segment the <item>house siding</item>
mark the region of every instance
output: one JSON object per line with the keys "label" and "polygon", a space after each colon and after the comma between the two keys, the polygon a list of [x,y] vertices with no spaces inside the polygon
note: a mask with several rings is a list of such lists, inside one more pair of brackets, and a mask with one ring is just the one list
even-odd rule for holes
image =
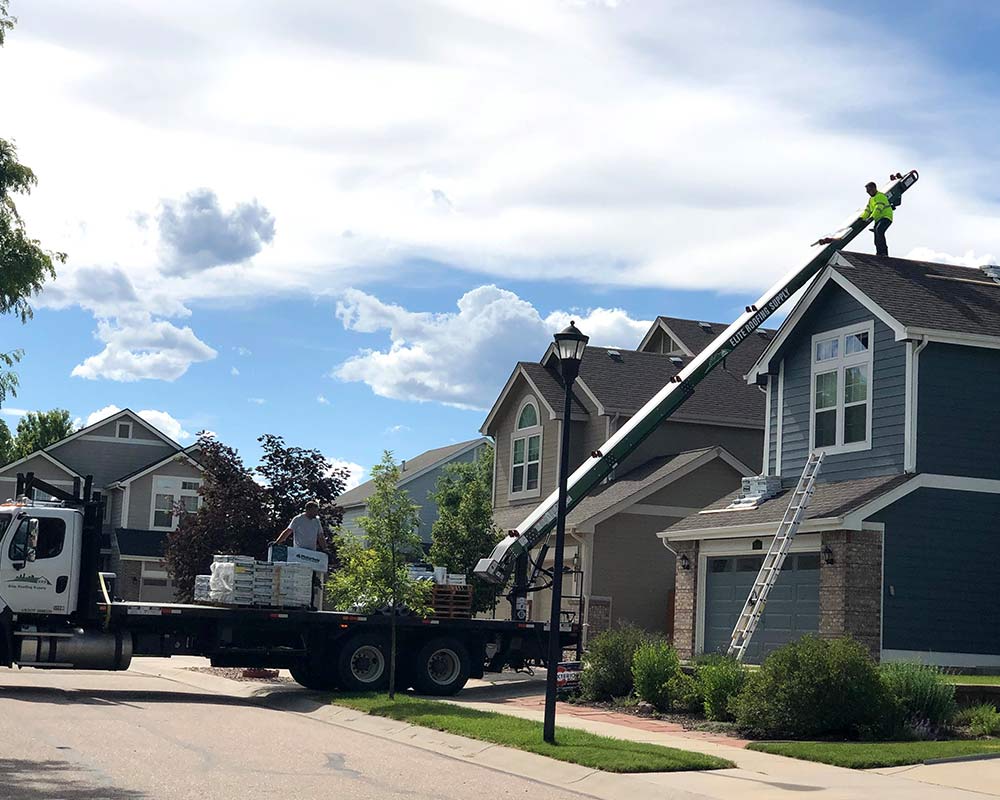
{"label": "house siding", "polygon": [[153,481],[155,477],[176,477],[200,480],[203,474],[185,460],[169,462],[156,470],[133,481],[129,486],[129,503],[127,524],[123,527],[146,530],[150,529]]}
{"label": "house siding", "polygon": [[[122,477],[167,457],[176,451],[165,443],[144,445],[130,444],[125,439],[120,442],[98,441],[83,436],[52,448],[51,454],[82,475],[93,475],[95,488],[103,488]],[[139,431],[138,423],[133,423],[133,432]]]}
{"label": "house siding", "polygon": [[830,482],[901,473],[904,467],[906,344],[895,341],[892,330],[838,286],[831,284],[824,289],[796,330],[785,354],[781,475],[785,484],[792,485],[798,480],[810,448],[811,338],[815,334],[874,320],[874,343],[871,388],[872,394],[872,447],[868,450],[839,454],[829,454],[824,460],[818,481]]}
{"label": "house siding", "polygon": [[1000,517],[1000,495],[930,489],[918,489],[872,518],[885,523],[885,541],[883,587],[883,648],[897,650],[1000,654],[1000,545],[997,521]]}
{"label": "house siding", "polygon": [[769,417],[768,424],[768,462],[764,465],[764,473],[771,475],[777,475],[778,425],[778,375],[769,375],[767,384]]}
{"label": "house siding", "polygon": [[996,454],[1000,437],[1000,350],[931,343],[918,355],[917,442],[917,472],[923,472],[995,479],[1000,478],[1000,457]]}
{"label": "house siding", "polygon": [[[32,472],[36,477],[49,482],[70,482],[74,480],[73,476],[57,465],[40,455],[36,455],[19,464],[0,469],[0,492],[9,486],[9,496],[13,496],[15,488],[17,475]],[[8,495],[4,495],[5,500]]]}
{"label": "house siding", "polygon": [[[763,430],[748,429],[695,423],[667,421],[652,432],[648,438],[621,463],[616,472],[622,474],[655,458],[706,447],[721,446],[754,471],[759,471],[762,463],[763,441]],[[623,418],[619,423],[619,427],[625,423]]]}
{"label": "house siding", "polygon": [[114,531],[119,528],[123,527],[122,520],[124,490],[119,489],[115,489],[111,491],[106,499],[111,508],[110,519],[110,530]]}

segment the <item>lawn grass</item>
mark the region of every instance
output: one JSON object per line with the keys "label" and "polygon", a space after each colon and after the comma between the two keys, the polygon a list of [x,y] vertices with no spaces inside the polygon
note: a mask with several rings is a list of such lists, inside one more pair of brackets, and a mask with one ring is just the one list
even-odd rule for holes
{"label": "lawn grass", "polygon": [[943,676],[946,681],[956,684],[977,685],[1000,685],[1000,675],[960,675],[947,674]]}
{"label": "lawn grass", "polygon": [[1000,753],[1000,739],[979,740],[892,742],[755,742],[748,745],[747,749],[850,768],[863,769],[918,764],[930,759],[944,758],[995,753]]}
{"label": "lawn grass", "polygon": [[513,716],[475,710],[444,702],[419,699],[400,694],[391,702],[386,695],[360,694],[337,694],[332,703],[368,713],[513,748],[596,769],[619,773],[664,772],[732,768],[734,763],[713,756],[650,744],[609,738],[570,728],[556,728],[556,744],[550,745],[542,740],[542,723]]}

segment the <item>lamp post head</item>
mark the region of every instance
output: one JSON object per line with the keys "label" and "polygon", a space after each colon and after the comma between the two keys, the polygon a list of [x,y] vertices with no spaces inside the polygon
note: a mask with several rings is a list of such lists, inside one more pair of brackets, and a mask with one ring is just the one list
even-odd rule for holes
{"label": "lamp post head", "polygon": [[568,383],[574,381],[579,371],[579,367],[589,338],[585,335],[575,326],[575,322],[571,321],[568,327],[554,336],[556,351],[560,361],[560,366],[564,380]]}

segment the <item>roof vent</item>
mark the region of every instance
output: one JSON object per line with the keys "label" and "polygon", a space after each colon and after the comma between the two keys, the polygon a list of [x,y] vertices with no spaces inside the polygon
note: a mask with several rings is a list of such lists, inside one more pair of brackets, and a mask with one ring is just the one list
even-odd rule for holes
{"label": "roof vent", "polygon": [[678,356],[673,355],[669,357],[673,365],[680,366],[683,364],[683,359]]}
{"label": "roof vent", "polygon": [[623,359],[620,352],[617,350],[608,350],[607,353],[608,357],[614,361],[623,362]]}
{"label": "roof vent", "polygon": [[980,269],[984,274],[1000,285],[1000,265],[990,264],[980,266]]}
{"label": "roof vent", "polygon": [[700,328],[707,332],[713,332],[712,325],[706,322],[699,322],[698,324]]}
{"label": "roof vent", "polygon": [[759,337],[763,339],[767,339],[769,332],[766,330],[758,328],[755,332]]}

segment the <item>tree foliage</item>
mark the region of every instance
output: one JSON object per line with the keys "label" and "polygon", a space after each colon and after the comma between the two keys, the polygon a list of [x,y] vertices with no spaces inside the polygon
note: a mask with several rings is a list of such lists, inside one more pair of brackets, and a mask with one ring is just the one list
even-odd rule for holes
{"label": "tree foliage", "polygon": [[9,427],[4,420],[0,420],[0,464],[6,464],[14,460],[15,442]]}
{"label": "tree foliage", "polygon": [[410,578],[406,564],[422,558],[422,544],[419,535],[419,514],[407,491],[398,487],[401,472],[390,451],[384,451],[382,462],[371,470],[375,489],[367,504],[367,515],[359,519],[358,523],[366,535],[364,541],[348,534],[341,534],[336,541],[342,564],[333,574],[327,584],[328,595],[336,608],[359,608],[369,613],[388,606],[390,613],[390,659],[389,692],[393,696],[395,684],[396,642],[396,615],[405,608],[425,614],[430,586]]}
{"label": "tree foliage", "polygon": [[[203,433],[198,438],[199,458],[203,468],[203,481],[199,492],[201,499],[197,512],[182,515],[177,530],[168,534],[165,553],[168,569],[183,599],[193,598],[194,576],[208,572],[214,554],[240,554],[265,559],[268,545],[290,522],[290,509],[301,512],[306,498],[320,498],[328,519],[339,525],[340,511],[335,506],[336,493],[343,484],[343,477],[330,477],[333,468],[318,451],[285,446],[281,437],[266,435],[259,438],[265,446],[264,462],[255,470],[247,468],[236,450]],[[263,485],[255,479],[255,472],[275,479],[275,484]]]}
{"label": "tree foliage", "polygon": [[[17,313],[23,322],[33,315],[28,299],[39,292],[45,280],[55,277],[55,262],[65,262],[66,254],[44,250],[38,240],[30,238],[15,204],[13,194],[27,195],[38,182],[32,170],[18,161],[15,143],[0,138],[0,314]],[[6,34],[12,29],[17,20],[8,13],[8,0],[0,0],[0,47],[4,44]],[[0,403],[9,394],[16,394],[17,376],[8,370],[0,370]],[[0,364],[9,368],[22,357],[20,350],[0,354]]]}
{"label": "tree foliage", "polygon": [[474,612],[486,610],[494,605],[497,592],[497,587],[471,575],[479,559],[489,554],[503,535],[494,523],[492,504],[493,447],[488,445],[483,447],[476,461],[452,463],[445,467],[432,496],[438,508],[438,517],[433,525],[430,555],[433,564],[447,567],[448,571],[466,574],[474,590]]}
{"label": "tree foliage", "polygon": [[57,408],[47,411],[29,412],[22,416],[18,422],[16,430],[16,439],[14,443],[14,458],[23,458],[68,436],[76,429],[69,411]]}

